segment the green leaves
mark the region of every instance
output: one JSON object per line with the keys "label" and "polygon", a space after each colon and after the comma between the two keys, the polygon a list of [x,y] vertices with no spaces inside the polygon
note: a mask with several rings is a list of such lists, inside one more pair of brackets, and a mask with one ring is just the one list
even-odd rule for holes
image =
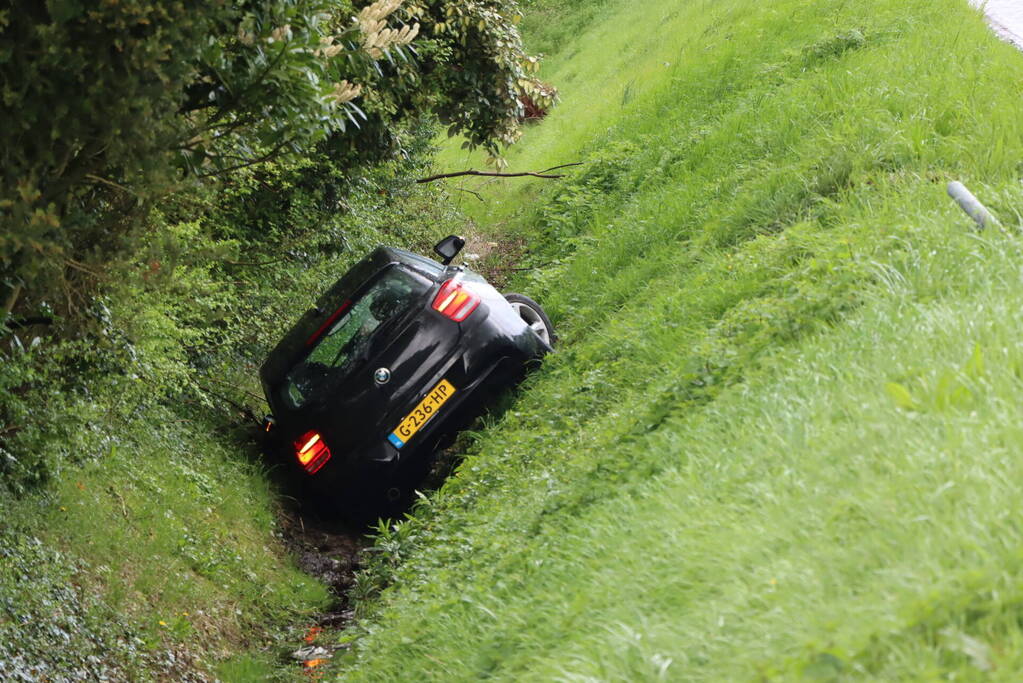
{"label": "green leaves", "polygon": [[984,374],[984,359],[982,349],[979,342],[974,344],[973,351],[970,358],[967,362],[964,368],[964,373],[972,379],[980,379]]}
{"label": "green leaves", "polygon": [[44,6],[21,0],[0,15],[0,117],[11,123],[0,132],[0,278],[25,284],[29,301],[51,296],[65,279],[68,258],[87,265],[98,276],[83,289],[96,290],[109,262],[131,256],[133,238],[146,228],[153,200],[203,184],[218,188],[241,170],[276,160],[310,154],[318,146],[346,171],[403,153],[400,128],[433,111],[468,138],[470,147],[483,145],[493,154],[517,138],[522,93],[552,100],[555,91],[535,85],[536,58],[526,57],[514,22],[518,6],[511,0],[482,4],[469,0],[357,4],[344,0],[282,0],[240,5],[186,0],[171,4],[140,0],[103,3],[87,11],[79,0],[54,0]]}

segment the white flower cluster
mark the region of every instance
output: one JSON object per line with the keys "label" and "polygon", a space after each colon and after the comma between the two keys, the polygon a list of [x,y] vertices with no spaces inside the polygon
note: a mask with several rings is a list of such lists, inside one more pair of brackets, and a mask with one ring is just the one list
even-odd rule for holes
{"label": "white flower cluster", "polygon": [[388,28],[386,24],[386,18],[402,5],[403,0],[378,0],[363,9],[355,19],[363,35],[362,47],[369,55],[375,59],[382,57],[385,50],[397,45],[407,45],[418,35],[420,27],[418,23],[403,26],[399,29]]}
{"label": "white flower cluster", "polygon": [[328,58],[332,58],[345,49],[341,44],[334,44],[335,36],[327,36],[320,39],[320,43],[324,46],[316,51],[317,56],[321,55]]}
{"label": "white flower cluster", "polygon": [[360,95],[362,90],[362,85],[352,84],[347,80],[343,80],[336,84],[334,89],[329,97],[338,105],[346,103],[352,100]]}

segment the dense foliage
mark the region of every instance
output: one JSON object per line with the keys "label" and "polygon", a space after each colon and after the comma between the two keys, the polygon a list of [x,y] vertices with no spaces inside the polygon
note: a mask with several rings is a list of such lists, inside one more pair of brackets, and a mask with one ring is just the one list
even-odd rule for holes
{"label": "dense foliage", "polygon": [[261,407],[255,368],[282,330],[359,255],[380,242],[422,249],[442,233],[463,228],[438,185],[419,185],[439,119],[493,156],[516,137],[522,94],[545,97],[531,75],[537,62],[522,51],[513,0],[406,0],[114,1],[20,0],[0,7],[0,348],[0,514],[10,532],[0,537],[0,669],[15,676],[106,676],[136,680],[212,676],[220,661],[324,605],[326,591],[289,562],[273,518],[274,499],[244,421]]}
{"label": "dense foliage", "polygon": [[[219,676],[223,680],[259,680],[277,656],[277,648],[293,651],[302,634],[287,634],[287,626],[303,627],[310,612],[326,607],[325,589],[293,568],[272,513],[278,503],[253,440],[254,428],[240,413],[261,409],[255,369],[284,328],[360,255],[378,243],[401,244],[424,252],[438,236],[465,228],[440,186],[414,183],[425,170],[426,134],[405,139],[410,158],[337,175],[333,183],[315,182],[307,170],[325,162],[320,157],[259,165],[236,175],[217,192],[164,202],[157,216],[165,228],[139,259],[141,267],[121,269],[90,321],[94,332],[86,339],[34,343],[21,329],[10,340],[23,339],[0,365],[3,405],[10,410],[4,436],[4,485],[22,496],[0,495],[0,514],[11,534],[0,537],[0,639],[8,646],[0,654],[0,669],[37,672],[108,671],[118,680],[210,678],[221,660],[258,649],[240,663],[243,674]],[[39,639],[40,632],[59,638],[73,616],[77,630],[63,648]],[[50,587],[65,584],[70,576],[79,588],[57,594],[68,606],[55,611]],[[23,594],[25,571],[34,577],[35,600]],[[267,192],[270,182],[289,188],[287,193]],[[42,541],[42,550],[22,539],[34,537]]]}
{"label": "dense foliage", "polygon": [[521,95],[550,96],[529,74],[537,62],[524,54],[515,26],[515,3],[509,0],[439,2],[380,0],[360,8],[345,0],[279,0],[243,3],[133,0],[114,3],[54,2],[19,2],[0,12],[0,114],[7,123],[0,132],[3,171],[0,201],[0,276],[8,291],[23,286],[34,304],[54,295],[52,283],[63,281],[66,290],[82,286],[77,275],[95,275],[114,256],[133,252],[130,239],[155,199],[191,180],[212,178],[255,163],[310,149],[317,141],[342,168],[395,153],[401,146],[394,133],[398,122],[433,110],[472,146],[483,145],[493,152],[516,137]]}

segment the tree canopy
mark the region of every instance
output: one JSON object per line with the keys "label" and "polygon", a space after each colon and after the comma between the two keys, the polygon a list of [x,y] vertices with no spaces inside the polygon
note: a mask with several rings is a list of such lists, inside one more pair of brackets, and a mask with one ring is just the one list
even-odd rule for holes
{"label": "tree canopy", "polygon": [[533,77],[538,61],[524,52],[516,27],[518,9],[514,0],[378,0],[368,3],[346,0],[91,0],[16,0],[0,12],[0,160],[0,278],[10,291],[43,296],[71,274],[100,272],[106,260],[134,252],[136,235],[156,199],[197,184],[212,184],[255,164],[319,150],[336,166],[349,168],[401,152],[400,122],[431,111],[470,147],[484,146],[493,156],[517,138],[523,96],[549,102],[555,94]]}

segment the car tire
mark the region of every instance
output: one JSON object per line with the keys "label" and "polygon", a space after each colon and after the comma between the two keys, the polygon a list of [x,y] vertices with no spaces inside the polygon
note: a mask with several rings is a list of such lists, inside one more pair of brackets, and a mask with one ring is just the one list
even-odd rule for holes
{"label": "car tire", "polygon": [[538,337],[550,346],[554,346],[557,340],[552,323],[542,307],[536,302],[527,296],[516,293],[507,293],[504,297],[523,320]]}

